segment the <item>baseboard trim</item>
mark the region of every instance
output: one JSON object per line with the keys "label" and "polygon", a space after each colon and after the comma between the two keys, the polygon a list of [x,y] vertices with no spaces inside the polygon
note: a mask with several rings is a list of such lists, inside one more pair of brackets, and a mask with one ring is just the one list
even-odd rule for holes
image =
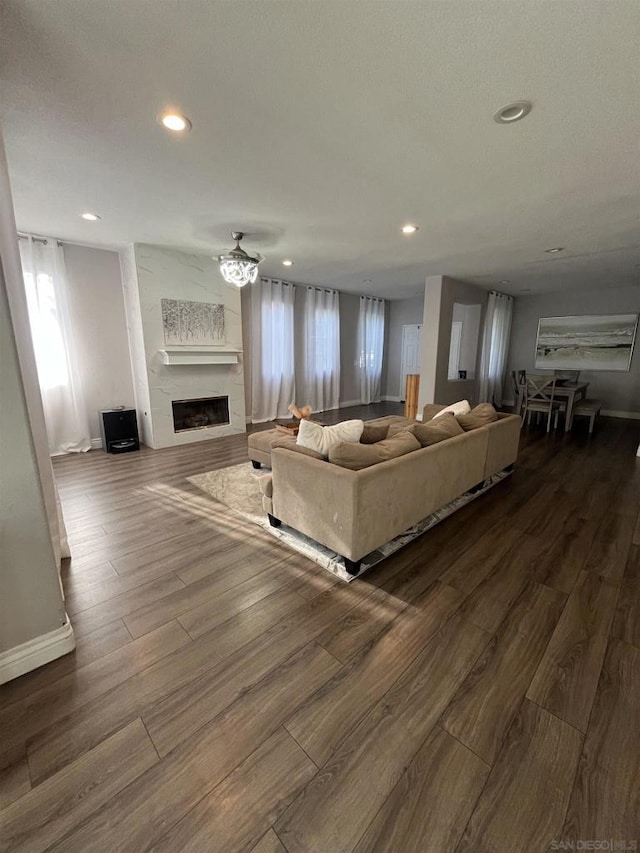
{"label": "baseboard trim", "polygon": [[402,398],[399,396],[394,396],[389,395],[385,396],[382,396],[381,399],[382,402],[394,402],[398,403],[402,402]]}
{"label": "baseboard trim", "polygon": [[67,616],[65,624],[60,627],[17,646],[0,653],[0,684],[3,684],[41,666],[74,650],[76,646],[75,638],[72,626]]}
{"label": "baseboard trim", "polygon": [[600,413],[603,417],[608,417],[626,419],[640,420],[640,412],[635,412],[615,410],[610,410],[602,409]]}
{"label": "baseboard trim", "polygon": [[91,448],[94,449],[102,449],[103,446],[101,438],[92,438],[91,440],[90,438]]}
{"label": "baseboard trim", "polygon": [[340,408],[345,408],[349,407],[360,406],[362,402],[358,399],[359,400],[341,401],[340,400],[339,407]]}

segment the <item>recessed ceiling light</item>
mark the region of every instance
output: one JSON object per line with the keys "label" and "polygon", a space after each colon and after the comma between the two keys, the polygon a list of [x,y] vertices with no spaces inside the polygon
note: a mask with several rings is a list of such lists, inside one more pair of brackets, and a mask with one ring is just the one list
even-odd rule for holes
{"label": "recessed ceiling light", "polygon": [[91,221],[96,221],[101,219],[102,217],[94,213],[88,212],[86,212],[82,214],[81,213],[81,217],[86,220]]}
{"label": "recessed ceiling light", "polygon": [[367,284],[371,284],[372,282],[372,280],[370,279],[367,279],[363,280],[363,283]]}
{"label": "recessed ceiling light", "polygon": [[563,247],[555,247],[545,250],[546,253],[550,253],[553,254],[558,253],[565,250],[564,249]]}
{"label": "recessed ceiling light", "polygon": [[160,119],[161,124],[166,128],[174,132],[185,132],[191,130],[192,125],[189,119],[184,116],[177,113],[166,113],[161,116]]}
{"label": "recessed ceiling light", "polygon": [[520,292],[525,293],[531,292],[531,289],[527,288],[522,288]]}
{"label": "recessed ceiling light", "polygon": [[504,106],[497,111],[494,116],[494,121],[500,123],[509,124],[520,120],[530,113],[532,106],[531,102],[527,101],[515,101]]}
{"label": "recessed ceiling light", "polygon": [[293,265],[293,261],[289,259],[286,259],[282,261],[282,263],[283,265],[289,267]]}
{"label": "recessed ceiling light", "polygon": [[419,227],[415,225],[411,224],[407,224],[403,226],[402,227],[402,233],[407,234],[412,234],[418,231]]}
{"label": "recessed ceiling light", "polygon": [[499,284],[504,285],[510,284],[510,280],[501,280],[499,283]]}

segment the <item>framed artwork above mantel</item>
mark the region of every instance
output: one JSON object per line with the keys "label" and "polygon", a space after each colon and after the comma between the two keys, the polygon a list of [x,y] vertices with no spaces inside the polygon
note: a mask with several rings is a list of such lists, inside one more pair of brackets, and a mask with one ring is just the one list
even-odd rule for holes
{"label": "framed artwork above mantel", "polygon": [[638,314],[617,314],[613,315],[591,315],[539,318],[538,325],[535,358],[535,367],[542,369],[570,369],[590,371],[629,371],[637,332]]}
{"label": "framed artwork above mantel", "polygon": [[179,300],[163,298],[161,302],[161,308],[165,345],[218,346],[225,342],[225,326],[224,305],[184,300]]}

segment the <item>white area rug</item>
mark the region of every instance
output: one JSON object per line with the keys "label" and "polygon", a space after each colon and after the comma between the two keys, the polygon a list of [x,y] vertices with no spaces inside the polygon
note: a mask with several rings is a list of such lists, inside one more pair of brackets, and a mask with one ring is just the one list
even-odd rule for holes
{"label": "white area rug", "polygon": [[[248,462],[186,478],[192,483],[215,499],[261,527],[290,548],[304,555],[348,583],[356,578],[346,572],[343,559],[333,551],[284,524],[278,528],[272,527],[263,508],[259,482],[260,476],[265,476],[265,472],[253,470],[252,463]],[[500,472],[485,482],[482,489],[472,494],[463,495],[362,559],[359,577],[378,563],[404,546],[508,476],[507,472]]]}

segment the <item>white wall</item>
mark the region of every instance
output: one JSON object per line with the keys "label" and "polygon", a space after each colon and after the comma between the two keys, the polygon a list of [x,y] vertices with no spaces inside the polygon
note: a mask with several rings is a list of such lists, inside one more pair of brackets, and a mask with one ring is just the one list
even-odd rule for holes
{"label": "white wall", "polygon": [[[67,621],[62,597],[40,470],[41,463],[50,471],[42,409],[30,391],[31,402],[28,406],[22,373],[31,377],[31,392],[36,384],[35,362],[31,345],[8,174],[2,141],[0,136],[0,401],[0,595],[0,679],[11,666],[15,649],[59,630]],[[28,660],[19,667],[19,672],[24,672],[74,648],[73,632],[69,629],[63,643],[55,646],[44,659]],[[13,324],[21,332],[20,355]],[[29,423],[33,407],[34,429]]]}
{"label": "white wall", "polygon": [[[181,252],[154,245],[135,244],[133,248],[136,268],[132,268],[131,253],[123,253],[123,278],[134,369],[138,415],[144,441],[154,448],[166,447],[195,442],[246,431],[243,367],[241,363],[233,365],[164,365],[159,352],[165,346],[160,299],[166,298],[225,304],[225,346],[231,349],[242,350],[241,302],[239,290],[226,284],[220,275],[217,262],[209,256]],[[230,423],[198,430],[174,433],[171,401],[213,396],[228,396]],[[140,316],[142,323],[144,355],[140,352]],[[144,357],[144,367],[139,363]]]}
{"label": "white wall", "polygon": [[426,279],[421,350],[421,378],[418,410],[420,413],[425,404],[434,402],[448,404],[466,398],[473,404],[478,402],[479,366],[482,346],[478,346],[474,379],[448,381],[448,368],[451,337],[451,326],[455,304],[481,305],[479,328],[483,329],[488,297],[487,291],[472,285],[444,276],[431,276]]}
{"label": "white wall", "polygon": [[[519,369],[534,369],[538,318],[543,317],[597,314],[638,313],[640,309],[640,284],[634,287],[612,287],[586,291],[572,291],[517,297],[514,304],[508,371]],[[589,382],[588,396],[602,400],[604,410],[620,413],[640,414],[640,341],[636,341],[630,372],[598,371],[582,371],[580,378]]]}
{"label": "white wall", "polygon": [[79,371],[90,427],[92,441],[96,444],[100,440],[99,410],[119,405],[134,406],[134,393],[124,306],[119,256],[117,252],[68,244],[64,244],[64,255],[68,286],[68,299]]}
{"label": "white wall", "polygon": [[403,395],[404,389],[401,389],[402,333],[403,325],[421,324],[423,320],[424,302],[424,294],[409,299],[388,301],[387,306],[388,310],[385,327],[385,348],[383,366],[383,397],[397,398]]}

